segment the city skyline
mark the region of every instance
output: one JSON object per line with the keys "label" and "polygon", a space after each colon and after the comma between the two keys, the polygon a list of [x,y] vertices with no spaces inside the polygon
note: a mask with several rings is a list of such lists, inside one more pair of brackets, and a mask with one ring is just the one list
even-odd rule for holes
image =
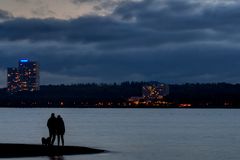
{"label": "city skyline", "polygon": [[41,65],[41,84],[57,84],[96,83],[108,83],[128,81],[159,81],[165,83],[197,83],[219,82],[240,83],[239,67],[240,49],[238,45],[239,39],[239,16],[240,2],[233,0],[226,1],[222,0],[120,0],[58,0],[49,1],[45,0],[1,0],[0,6],[0,87],[6,87],[6,68],[14,65],[16,60],[25,57],[38,61]]}
{"label": "city skyline", "polygon": [[29,60],[30,59],[20,59],[18,62],[18,67],[14,67],[8,68],[7,81],[7,91],[11,93],[14,93],[24,91],[38,91],[40,88],[40,77],[39,72],[40,72],[39,68],[39,64],[37,62]]}

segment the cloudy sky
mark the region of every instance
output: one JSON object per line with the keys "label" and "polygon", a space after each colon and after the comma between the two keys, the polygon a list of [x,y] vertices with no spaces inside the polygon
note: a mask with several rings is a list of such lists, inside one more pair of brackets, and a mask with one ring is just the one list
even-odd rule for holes
{"label": "cloudy sky", "polygon": [[95,82],[100,83],[104,82],[109,83],[127,81],[150,81],[155,80],[167,83],[204,82],[227,82],[236,83],[240,82],[240,2],[236,0],[0,0],[0,87],[6,86],[6,67],[17,66],[18,58],[28,58],[39,62],[41,66],[41,84],[64,84]]}

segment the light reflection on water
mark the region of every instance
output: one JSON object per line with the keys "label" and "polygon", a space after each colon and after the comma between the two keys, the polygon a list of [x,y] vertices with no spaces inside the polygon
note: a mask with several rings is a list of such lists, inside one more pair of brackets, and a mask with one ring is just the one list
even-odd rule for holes
{"label": "light reflection on water", "polygon": [[205,159],[206,160],[234,160],[240,158],[239,152],[240,148],[240,110],[216,109],[137,109],[5,109],[0,109],[0,143],[20,143],[41,144],[41,137],[49,135],[46,125],[47,120],[53,111],[56,115],[61,114],[65,121],[66,129],[66,133],[65,137],[66,145],[74,145],[98,148],[109,150],[110,152],[101,154],[79,155],[59,157],[43,157],[23,158],[17,159],[40,160],[119,160],[125,159],[134,160],[147,160],[151,159],[172,160],[186,160],[190,159],[199,160]]}
{"label": "light reflection on water", "polygon": [[64,160],[64,156],[52,156],[54,157],[49,157],[49,160]]}

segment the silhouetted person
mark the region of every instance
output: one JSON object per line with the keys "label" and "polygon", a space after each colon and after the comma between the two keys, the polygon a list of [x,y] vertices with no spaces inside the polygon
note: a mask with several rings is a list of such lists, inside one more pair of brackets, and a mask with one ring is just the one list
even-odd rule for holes
{"label": "silhouetted person", "polygon": [[48,119],[47,126],[49,130],[49,134],[51,145],[53,145],[56,137],[56,122],[57,120],[54,113],[52,113],[50,118]]}
{"label": "silhouetted person", "polygon": [[59,115],[58,114],[57,119],[56,123],[57,121],[56,125],[57,133],[58,143],[58,147],[60,144],[60,139],[61,137],[62,146],[64,146],[64,139],[65,127],[64,122],[61,116]]}

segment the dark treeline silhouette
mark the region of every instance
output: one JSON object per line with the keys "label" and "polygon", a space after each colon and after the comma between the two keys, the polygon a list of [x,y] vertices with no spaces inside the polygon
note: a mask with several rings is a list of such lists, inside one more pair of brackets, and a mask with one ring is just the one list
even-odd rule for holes
{"label": "dark treeline silhouette", "polygon": [[49,85],[40,87],[40,91],[36,92],[20,92],[12,94],[6,92],[6,89],[0,89],[0,106],[13,107],[17,106],[32,107],[30,106],[47,107],[47,106],[54,107],[63,106],[70,107],[74,107],[85,106],[90,107],[95,105],[101,102],[101,105],[103,105],[111,103],[112,106],[117,105],[122,105],[122,103],[126,103],[127,99],[132,96],[141,96],[141,89],[145,82],[124,82],[120,84],[113,83],[115,84],[97,84],[93,83],[89,84],[64,85]]}
{"label": "dark treeline silhouette", "polygon": [[186,83],[188,84],[178,85],[170,85],[170,92],[171,92],[166,98],[167,101],[174,102],[175,104],[188,103],[192,104],[193,107],[240,107],[240,84],[218,83],[213,83],[199,84],[201,83],[192,84]]}
{"label": "dark treeline silhouette", "polygon": [[[0,106],[3,107],[97,107],[101,106],[104,107],[128,107],[128,98],[135,96],[142,96],[142,86],[149,83],[145,82],[125,82],[120,84],[94,84],[96,83],[88,84],[64,85],[49,85],[40,87],[40,91],[36,92],[22,92],[11,94],[6,92],[6,89],[0,89]],[[216,83],[206,83],[204,84],[197,83],[193,84],[183,84],[169,85],[170,93],[164,100],[170,103],[170,107],[176,107],[182,103],[190,103],[194,107],[240,107],[240,84]]]}

